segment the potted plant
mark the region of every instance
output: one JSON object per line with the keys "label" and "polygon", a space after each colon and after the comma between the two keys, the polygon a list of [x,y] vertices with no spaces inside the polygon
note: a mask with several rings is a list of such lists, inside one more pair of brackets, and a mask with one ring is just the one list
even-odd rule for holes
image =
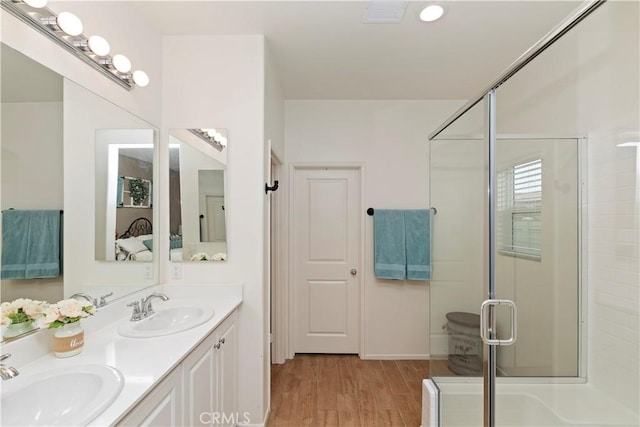
{"label": "potted plant", "polygon": [[2,326],[7,328],[3,334],[4,338],[9,338],[17,336],[35,329],[34,321],[38,319],[47,306],[47,302],[43,301],[27,299],[28,298],[20,298],[10,302],[5,302],[0,305]]}
{"label": "potted plant", "polygon": [[78,354],[82,351],[84,342],[84,331],[82,326],[80,320],[94,314],[96,308],[91,304],[84,303],[74,299],[66,299],[58,302],[47,307],[37,321],[40,328],[47,329],[55,329],[53,346],[54,352],[57,357],[69,357]]}

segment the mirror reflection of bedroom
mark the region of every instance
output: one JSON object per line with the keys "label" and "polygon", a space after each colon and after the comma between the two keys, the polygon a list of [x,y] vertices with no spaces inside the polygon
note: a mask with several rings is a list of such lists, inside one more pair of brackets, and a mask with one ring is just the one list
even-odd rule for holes
{"label": "mirror reflection of bedroom", "polygon": [[170,181],[170,259],[175,262],[188,261],[223,261],[227,259],[226,218],[225,201],[225,179],[227,134],[225,129],[174,129],[170,130],[169,153]]}
{"label": "mirror reflection of bedroom", "polygon": [[107,261],[143,261],[151,262],[153,258],[153,181],[153,131],[148,129],[98,129],[96,133],[96,260]]}

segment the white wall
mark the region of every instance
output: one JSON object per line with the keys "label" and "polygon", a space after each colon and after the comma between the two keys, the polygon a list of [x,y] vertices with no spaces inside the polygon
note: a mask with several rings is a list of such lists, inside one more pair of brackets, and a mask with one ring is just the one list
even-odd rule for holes
{"label": "white wall", "polygon": [[[2,165],[1,190],[2,194],[1,209],[63,209],[63,162],[62,115],[63,107],[61,102],[47,102],[45,103],[3,103],[2,107],[1,152]],[[30,280],[2,280],[2,301],[10,301],[20,297],[51,301],[57,301],[63,297],[63,276],[57,278]],[[28,121],[32,125],[25,125]]]}
{"label": "white wall", "polygon": [[[265,205],[264,184],[264,38],[260,36],[177,36],[164,38],[163,131],[161,149],[161,180],[160,209],[168,213],[168,133],[171,128],[196,128],[218,126],[228,129],[227,193],[225,199],[227,214],[228,261],[218,263],[182,262],[182,279],[169,278],[168,263],[161,267],[161,280],[176,283],[218,283],[241,282],[244,286],[244,299],[239,312],[239,407],[240,412],[249,412],[252,425],[264,422],[268,390],[264,371],[268,358],[268,338],[264,331],[265,307],[263,214]],[[160,248],[168,248],[168,216],[162,219]]]}
{"label": "white wall", "polygon": [[[319,163],[362,162],[365,166],[363,191],[366,206],[381,209],[426,208],[430,206],[429,184],[429,145],[425,137],[461,104],[456,101],[285,101],[285,167],[295,163],[314,162]],[[363,332],[364,344],[360,355],[365,358],[425,358],[429,356],[429,283],[421,281],[393,281],[376,279],[373,272],[373,218],[362,211],[362,218],[365,223],[364,254],[365,264],[357,269],[363,273],[364,300],[362,307],[365,319]],[[290,248],[291,253],[297,248]]]}
{"label": "white wall", "polygon": [[281,85],[279,81],[276,67],[273,56],[270,52],[267,40],[265,55],[265,135],[271,142],[271,149],[281,161],[284,157],[284,149],[285,145],[284,136],[284,99]]}

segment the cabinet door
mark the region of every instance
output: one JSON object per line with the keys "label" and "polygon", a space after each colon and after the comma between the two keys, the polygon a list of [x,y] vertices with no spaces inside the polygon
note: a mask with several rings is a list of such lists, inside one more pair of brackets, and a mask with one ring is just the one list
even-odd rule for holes
{"label": "cabinet door", "polygon": [[116,424],[123,426],[156,426],[160,427],[177,426],[183,425],[182,414],[182,396],[181,391],[182,385],[180,369],[175,369],[142,400],[133,410],[128,413],[122,421]]}
{"label": "cabinet door", "polygon": [[219,363],[219,405],[220,411],[223,416],[222,420],[224,425],[232,425],[242,421],[237,413],[237,337],[236,316],[235,312],[223,322],[217,330],[219,331],[218,338],[219,347],[217,356]]}
{"label": "cabinet door", "polygon": [[216,359],[218,355],[213,349],[213,345],[217,340],[215,334],[212,334],[189,355],[183,362],[183,372],[185,400],[185,412],[186,424],[190,426],[211,425],[212,421],[212,414],[217,412],[218,393],[217,386],[219,381],[217,369],[218,363]]}

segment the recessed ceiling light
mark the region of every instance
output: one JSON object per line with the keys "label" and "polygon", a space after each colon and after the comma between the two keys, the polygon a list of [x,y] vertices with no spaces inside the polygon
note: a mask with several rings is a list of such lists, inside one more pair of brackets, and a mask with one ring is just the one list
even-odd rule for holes
{"label": "recessed ceiling light", "polygon": [[444,8],[439,5],[432,4],[426,7],[421,11],[420,15],[420,19],[425,22],[431,22],[435,21],[443,16],[444,12]]}

